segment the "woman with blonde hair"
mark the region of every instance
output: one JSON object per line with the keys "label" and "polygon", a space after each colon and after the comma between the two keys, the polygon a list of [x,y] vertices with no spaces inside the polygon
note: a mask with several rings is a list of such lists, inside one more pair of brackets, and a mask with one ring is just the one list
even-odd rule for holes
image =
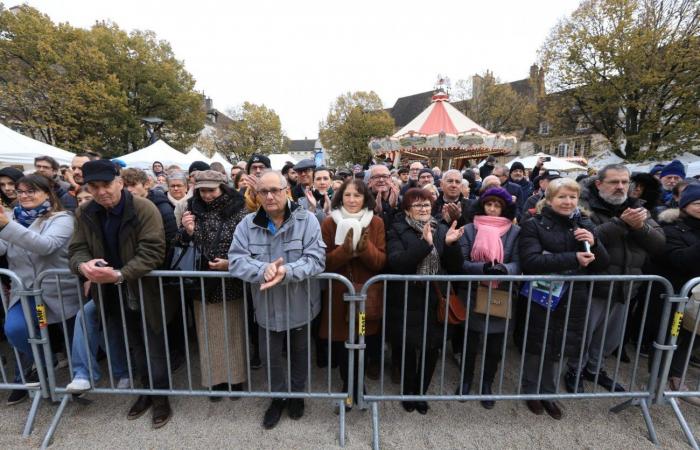
{"label": "woman with blonde hair", "polygon": [[[537,207],[537,213],[533,218],[522,223],[519,242],[520,269],[526,274],[555,275],[584,275],[593,274],[606,268],[609,263],[609,257],[601,242],[594,235],[594,223],[580,211],[578,204],[581,188],[573,179],[562,178],[551,181]],[[563,288],[558,294],[558,304],[554,302],[554,283],[551,288],[552,296],[545,306],[533,300],[530,310],[529,323],[524,327],[528,330],[523,345],[524,359],[523,394],[556,394],[560,358],[577,357],[583,344],[583,334],[587,308],[587,283],[564,283]],[[539,416],[545,412],[558,421],[563,416],[561,408],[554,400],[527,400],[527,405],[531,412]],[[535,283],[529,283],[527,298],[534,295]],[[574,289],[570,296],[566,288]],[[541,364],[541,379],[539,377]]]}

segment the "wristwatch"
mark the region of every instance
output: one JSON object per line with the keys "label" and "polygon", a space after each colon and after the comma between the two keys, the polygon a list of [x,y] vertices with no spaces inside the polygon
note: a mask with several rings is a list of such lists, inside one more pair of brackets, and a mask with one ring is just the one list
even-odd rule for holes
{"label": "wristwatch", "polygon": [[117,285],[121,285],[124,281],[124,278],[121,272],[122,271],[116,271],[118,278],[116,282],[113,284]]}

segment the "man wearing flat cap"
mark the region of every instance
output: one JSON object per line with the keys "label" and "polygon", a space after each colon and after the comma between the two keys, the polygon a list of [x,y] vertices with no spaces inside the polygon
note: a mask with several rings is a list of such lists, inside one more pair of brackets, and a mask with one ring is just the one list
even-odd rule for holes
{"label": "man wearing flat cap", "polygon": [[[169,389],[161,307],[157,281],[153,278],[143,278],[140,289],[139,279],[162,264],[165,256],[165,242],[163,222],[157,207],[147,199],[133,196],[126,190],[114,164],[107,160],[87,161],[82,168],[84,180],[94,200],[77,209],[75,232],[69,247],[70,269],[83,280],[91,281],[91,296],[96,302],[98,308],[103,308],[107,322],[116,321],[121,324],[121,311],[124,311],[128,341],[131,347],[137,373],[144,388]],[[129,411],[127,418],[133,421],[153,407],[152,426],[158,428],[164,426],[172,416],[167,396],[148,396],[140,395]],[[167,322],[174,309],[168,307],[166,299],[165,317]],[[150,375],[147,357],[147,350],[150,357]],[[142,303],[139,294],[143,295]]]}
{"label": "man wearing flat cap", "polygon": [[313,172],[316,166],[314,159],[308,158],[310,159],[304,159],[295,165],[293,169],[297,174],[297,184],[291,192],[292,194],[292,198],[296,201],[300,198],[305,197],[307,188],[311,188],[313,183]]}

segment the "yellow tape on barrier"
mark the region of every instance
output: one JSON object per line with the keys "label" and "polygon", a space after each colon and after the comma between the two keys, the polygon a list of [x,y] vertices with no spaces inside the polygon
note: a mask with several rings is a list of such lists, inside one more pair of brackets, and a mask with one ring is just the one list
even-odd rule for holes
{"label": "yellow tape on barrier", "polygon": [[47,327],[47,321],[46,317],[45,306],[43,305],[36,305],[36,310],[37,318],[39,323],[39,327],[43,329]]}
{"label": "yellow tape on barrier", "polygon": [[364,336],[366,332],[366,317],[365,319],[366,314],[364,312],[360,312],[358,315],[358,325],[359,335]]}
{"label": "yellow tape on barrier", "polygon": [[683,312],[679,311],[675,313],[671,331],[672,336],[677,337],[679,334],[680,329],[683,317]]}

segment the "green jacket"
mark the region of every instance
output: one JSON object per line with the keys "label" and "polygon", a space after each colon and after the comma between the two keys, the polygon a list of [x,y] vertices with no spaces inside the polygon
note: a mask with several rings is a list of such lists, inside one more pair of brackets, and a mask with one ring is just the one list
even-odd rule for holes
{"label": "green jacket", "polygon": [[[139,291],[139,279],[151,271],[162,265],[165,255],[165,237],[162,219],[157,207],[149,200],[132,196],[128,191],[123,190],[122,194],[125,198],[124,210],[119,232],[120,256],[124,264],[121,270],[126,287],[123,307],[133,310],[140,310]],[[93,259],[105,257],[102,228],[99,219],[100,205],[93,201],[76,209],[76,220],[75,231],[69,246],[70,269],[79,276],[78,265]],[[158,279],[145,277],[142,281],[144,310],[147,322],[154,332],[161,333],[163,326]],[[115,289],[103,289],[105,310],[111,314],[119,314],[119,298]],[[172,318],[175,310],[171,307],[172,297],[165,295],[164,300],[166,307],[166,321]],[[93,284],[91,288],[91,295],[99,308],[97,285]]]}

